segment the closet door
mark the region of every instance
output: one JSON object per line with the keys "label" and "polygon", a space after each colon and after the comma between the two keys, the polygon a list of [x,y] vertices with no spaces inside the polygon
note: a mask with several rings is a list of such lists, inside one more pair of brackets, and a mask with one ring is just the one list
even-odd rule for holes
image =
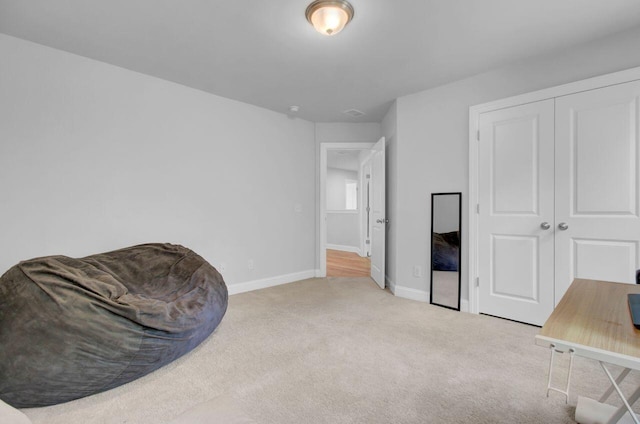
{"label": "closet door", "polygon": [[554,107],[553,99],[481,114],[479,120],[480,131],[479,150],[479,217],[478,228],[479,312],[538,325],[542,325],[554,308],[554,246],[553,242],[554,218]]}
{"label": "closet door", "polygon": [[635,272],[640,266],[640,169],[640,82],[636,81],[556,98],[556,197],[555,237],[556,265],[555,279],[556,303],[561,298],[574,278],[582,278],[631,283],[635,283]]}

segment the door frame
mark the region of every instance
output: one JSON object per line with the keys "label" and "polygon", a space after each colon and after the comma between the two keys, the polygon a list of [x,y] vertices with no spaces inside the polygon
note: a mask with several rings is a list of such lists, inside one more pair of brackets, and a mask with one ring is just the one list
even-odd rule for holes
{"label": "door frame", "polygon": [[[350,142],[351,143],[329,142],[322,143],[320,145],[319,192],[318,218],[319,226],[318,249],[317,255],[319,262],[319,267],[316,277],[326,277],[326,242],[327,236],[326,213],[326,187],[327,165],[327,150],[364,150],[371,149],[375,143]],[[360,205],[359,212],[359,216],[362,216],[362,205]]]}
{"label": "door frame", "polygon": [[468,275],[469,299],[469,312],[479,314],[478,277],[478,221],[477,216],[478,212],[479,148],[479,120],[480,114],[496,110],[525,104],[624,83],[640,79],[640,66],[630,69],[603,75],[549,88],[473,106],[469,110],[469,182],[468,225],[469,231],[467,239],[467,246],[469,269]]}

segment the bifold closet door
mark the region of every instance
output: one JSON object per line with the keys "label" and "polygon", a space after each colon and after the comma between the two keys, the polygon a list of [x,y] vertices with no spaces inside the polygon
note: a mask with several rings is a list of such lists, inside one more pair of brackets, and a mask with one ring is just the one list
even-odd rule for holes
{"label": "bifold closet door", "polygon": [[555,240],[556,262],[555,280],[556,302],[561,298],[574,278],[583,278],[630,283],[635,283],[635,272],[640,266],[640,89],[640,82],[635,81],[556,98],[555,124],[556,128],[556,189]]}
{"label": "bifold closet door", "polygon": [[479,298],[479,312],[538,325],[542,325],[554,308],[554,248],[553,233],[555,225],[554,218],[554,103],[552,99],[481,114],[479,118],[480,133],[479,160],[479,223],[478,246]]}

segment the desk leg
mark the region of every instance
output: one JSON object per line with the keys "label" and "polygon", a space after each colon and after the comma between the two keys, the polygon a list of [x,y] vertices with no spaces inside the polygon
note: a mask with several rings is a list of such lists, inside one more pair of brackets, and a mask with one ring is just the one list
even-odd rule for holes
{"label": "desk leg", "polygon": [[[626,413],[628,418],[627,409],[625,404],[617,409],[614,415],[612,415],[608,423],[619,423],[621,419]],[[640,397],[640,388],[639,386],[629,398],[627,403],[632,406]],[[634,413],[632,418],[636,424],[638,422],[637,418]]]}
{"label": "desk leg", "polygon": [[[615,382],[618,386],[626,377],[630,372],[632,370],[628,368],[625,368],[618,377],[615,381]],[[611,385],[599,400],[599,402],[604,403],[613,392],[615,389],[614,385]]]}
{"label": "desk leg", "polygon": [[569,368],[567,378],[566,386],[564,390],[558,388],[552,387],[552,376],[554,361],[555,352],[564,353],[563,351],[557,350],[555,345],[551,343],[550,347],[551,351],[549,369],[548,377],[547,398],[549,395],[549,391],[555,391],[565,395],[565,403],[568,403],[569,397],[570,382],[573,363],[574,353],[575,353],[573,349],[569,349],[570,357]]}
{"label": "desk leg", "polygon": [[[632,409],[629,403],[622,392],[614,378],[603,362],[600,362],[600,364],[607,376],[611,382],[613,387],[623,402],[626,409],[629,413],[633,420],[635,424],[640,424],[640,421]],[[609,422],[608,424],[612,424],[617,422],[621,418],[624,413],[621,406],[616,413]],[[633,403],[637,400],[640,395],[640,390],[636,390],[633,394],[629,400]],[[612,420],[617,417],[615,421]]]}
{"label": "desk leg", "polygon": [[[587,398],[579,397],[575,415],[576,421],[582,424],[614,424],[631,423],[640,424],[638,418],[630,407],[640,398],[640,387],[637,388],[627,401],[619,387],[619,385],[629,373],[630,369],[625,369],[616,380],[613,377],[602,361],[600,364],[611,383],[611,386],[600,399],[600,402]],[[618,408],[607,404],[601,403],[615,390],[622,400],[624,405]]]}

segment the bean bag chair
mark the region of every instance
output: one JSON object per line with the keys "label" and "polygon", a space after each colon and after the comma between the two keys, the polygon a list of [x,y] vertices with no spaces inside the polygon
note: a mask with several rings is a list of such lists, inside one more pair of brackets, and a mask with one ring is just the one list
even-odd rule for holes
{"label": "bean bag chair", "polygon": [[53,405],[108,390],[150,373],[193,349],[213,332],[226,312],[228,297],[226,285],[217,270],[194,252],[182,246],[167,244],[146,244],[78,259],[61,256],[51,256],[24,261],[8,270],[0,279],[0,399],[17,408]]}

